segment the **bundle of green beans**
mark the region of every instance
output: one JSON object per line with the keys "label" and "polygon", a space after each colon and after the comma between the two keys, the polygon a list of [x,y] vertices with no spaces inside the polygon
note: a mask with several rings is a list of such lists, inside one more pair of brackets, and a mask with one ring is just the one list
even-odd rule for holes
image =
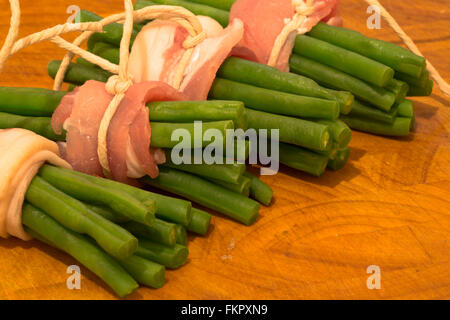
{"label": "bundle of green beans", "polygon": [[324,23],[319,23],[306,35],[297,36],[293,54],[290,60],[291,71],[309,77],[327,87],[351,92],[356,98],[352,111],[346,115],[341,115],[341,120],[348,124],[353,129],[378,135],[395,136],[407,136],[414,127],[414,110],[412,101],[405,99],[412,96],[430,96],[433,86],[429,73],[426,69],[426,62],[424,58],[394,44],[366,37],[359,33],[348,29],[331,26]]}
{"label": "bundle of green beans", "polygon": [[135,291],[139,284],[154,288],[163,287],[165,280],[165,268],[174,269],[181,267],[186,263],[188,255],[187,242],[187,230],[204,235],[208,232],[211,216],[207,213],[197,209],[192,209],[191,202],[164,196],[112,181],[45,164],[39,171],[26,192],[22,215],[22,220],[27,231],[37,239],[69,254],[107,283],[120,297],[125,297]]}
{"label": "bundle of green beans", "polygon": [[[331,26],[324,23],[319,23],[306,35],[298,36],[290,62],[291,72],[307,77],[328,88],[347,92],[353,94],[356,99],[353,108],[347,112],[341,108],[341,120],[354,129],[361,131],[379,135],[394,136],[406,136],[414,126],[414,116],[408,117],[397,114],[397,110],[401,104],[411,104],[405,97],[422,96],[429,96],[433,88],[433,83],[427,70],[425,59],[397,45],[376,39],[369,38],[355,31],[344,28]],[[268,73],[260,73],[260,78],[253,83],[247,79],[247,73],[235,74],[230,80],[252,84],[266,88],[264,78]],[[191,3],[199,1],[211,7],[219,8],[213,0],[185,0]],[[304,92],[286,91],[291,93],[304,94]],[[275,84],[271,89],[280,90]],[[313,97],[326,98],[325,95]],[[224,6],[220,9],[230,10]],[[230,77],[229,73],[225,72],[226,76]],[[268,79],[274,81],[273,77]]]}
{"label": "bundle of green beans", "polygon": [[288,166],[316,176],[321,176],[327,167],[329,161],[334,160],[339,151],[347,149],[351,138],[351,130],[347,125],[338,119],[340,114],[347,114],[351,111],[353,103],[353,95],[347,92],[330,90],[320,86],[314,80],[295,74],[282,72],[274,68],[234,57],[227,59],[221,67],[208,96],[212,99],[231,100],[239,100],[244,102],[247,108],[248,127],[256,130],[265,129],[272,130],[279,129],[280,151],[280,162]]}
{"label": "bundle of green beans", "polygon": [[[216,210],[242,223],[249,224],[255,221],[254,212],[241,211],[238,205],[231,209],[227,208],[227,202],[238,202],[251,203],[257,214],[259,207],[258,203],[247,198],[250,196],[254,199],[264,204],[270,204],[273,193],[259,191],[263,189],[271,189],[263,183],[250,183],[250,179],[244,177],[246,169],[245,164],[223,158],[223,164],[186,164],[176,165],[171,162],[171,149],[178,143],[171,141],[172,132],[177,129],[183,128],[189,131],[194,140],[194,121],[199,120],[208,121],[203,124],[203,130],[210,128],[218,129],[226,136],[225,130],[236,127],[246,129],[247,124],[244,106],[242,102],[228,101],[176,101],[174,102],[155,102],[149,103],[149,115],[152,127],[151,146],[166,148],[168,162],[164,166],[174,168],[191,174],[198,180],[206,184],[213,183],[220,192],[209,198],[219,206],[205,204],[199,199],[199,203]],[[27,129],[56,141],[65,141],[65,135],[55,135],[51,127],[51,115],[67,92],[49,90],[33,88],[20,88],[0,87],[0,129],[20,127]],[[234,154],[242,154],[241,159],[247,157],[249,153],[248,144],[244,144],[243,150],[239,148],[240,144],[235,144],[238,146]],[[188,228],[188,220],[179,219],[173,221]],[[230,197],[221,197],[221,192],[229,194],[232,190]],[[202,140],[201,147],[210,141]],[[252,217],[243,219],[241,215]],[[187,198],[197,199],[195,195]],[[195,145],[195,141],[191,141],[191,146]],[[239,212],[232,212],[235,208]],[[178,192],[174,189],[169,191]]]}

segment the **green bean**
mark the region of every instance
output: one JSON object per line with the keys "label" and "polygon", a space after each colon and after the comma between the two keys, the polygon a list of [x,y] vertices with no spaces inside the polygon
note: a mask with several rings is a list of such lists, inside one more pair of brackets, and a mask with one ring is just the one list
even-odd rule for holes
{"label": "green bean", "polygon": [[376,86],[383,87],[387,85],[389,81],[393,79],[394,73],[393,69],[385,65],[361,55],[339,47],[327,42],[304,35],[300,35],[296,37],[295,44],[293,51],[300,55],[339,70]]}
{"label": "green bean", "polygon": [[329,160],[327,156],[321,155],[311,151],[295,146],[283,143],[280,143],[279,147],[279,151],[280,163],[292,168],[305,172],[318,177],[324,173],[327,166]]}
{"label": "green bean", "polygon": [[415,114],[414,110],[414,106],[413,101],[404,99],[405,100],[398,104],[398,116],[400,117],[413,118]]}
{"label": "green bean", "polygon": [[[120,46],[121,41],[123,33],[123,25],[116,23],[112,23],[103,27],[103,32],[99,33],[94,33],[95,37],[100,40],[111,44],[116,46]],[[93,22],[102,20],[103,18],[93,13],[86,10],[80,10],[80,11],[76,18],[81,22]],[[130,46],[133,43],[138,33],[133,29],[131,37]]]}
{"label": "green bean", "polygon": [[340,113],[343,114],[348,114],[351,112],[353,104],[355,98],[353,94],[347,91],[338,91],[330,89],[327,89],[329,93],[333,94],[336,98],[340,105]]}
{"label": "green bean", "polygon": [[348,96],[343,99],[334,94],[327,89],[322,87],[312,80],[308,78],[292,73],[282,72],[275,68],[265,65],[235,57],[229,57],[222,65],[217,73],[217,77],[262,88],[288,93],[295,94],[301,96],[314,97],[329,100],[333,100],[339,102],[341,111],[345,112],[349,105],[349,103],[351,108],[351,100],[348,100]]}
{"label": "green bean", "polygon": [[11,114],[0,112],[0,129],[20,128],[29,130],[38,134],[48,139],[56,141],[65,141],[65,131],[62,135],[57,135],[53,130],[51,124],[51,117],[28,117]]}
{"label": "green bean", "polygon": [[75,171],[71,171],[72,175],[83,177],[91,182],[110,189],[125,192],[139,200],[144,204],[148,202],[150,203],[156,200],[156,217],[186,226],[189,225],[191,218],[191,210],[192,206],[190,202],[183,200],[154,193],[111,180],[95,177]]}
{"label": "green bean", "polygon": [[382,63],[396,70],[415,77],[420,77],[426,65],[425,59],[416,55],[409,51],[397,45],[383,41],[369,38],[358,32],[344,28],[330,26],[324,23],[319,23],[308,33],[311,36],[347,49]]}
{"label": "green bean", "polygon": [[405,82],[396,79],[392,79],[387,85],[385,88],[390,91],[396,95],[396,102],[400,102],[404,100],[406,96],[409,89],[409,85]]}
{"label": "green bean", "polygon": [[60,102],[62,98],[68,92],[60,91],[56,91],[38,88],[1,87],[0,88],[0,112],[8,113],[22,116],[45,117],[50,117]]}
{"label": "green bean", "polygon": [[389,111],[396,99],[395,95],[383,88],[371,85],[365,82],[340,71],[314,61],[292,53],[290,61],[291,71],[309,77],[320,83],[333,88],[350,92],[360,99],[371,103],[378,108],[385,111]]}
{"label": "green bean", "polygon": [[231,183],[218,180],[214,179],[207,179],[210,181],[236,193],[241,194],[247,197],[250,195],[250,191],[251,181],[250,179],[244,176],[239,177],[239,178],[237,183]]}
{"label": "green bean", "polygon": [[389,136],[406,136],[409,134],[411,126],[411,119],[405,118],[397,117],[392,124],[385,123],[372,120],[351,116],[341,116],[341,120],[345,122],[349,126],[353,129],[374,134],[378,135]]}
{"label": "green bean", "polygon": [[165,267],[157,263],[150,261],[145,258],[138,255],[132,255],[131,257],[118,261],[131,275],[137,282],[146,286],[157,289],[162,287],[165,282]]}
{"label": "green bean", "polygon": [[87,208],[101,216],[106,219],[116,224],[120,224],[123,223],[128,222],[131,220],[125,216],[113,211],[109,208],[101,206],[96,206],[91,204],[85,203],[84,203]]}
{"label": "green bean", "polygon": [[329,150],[323,151],[317,151],[315,150],[314,152],[327,157],[330,161],[331,160],[335,159],[340,149],[339,143],[333,142],[332,146]]}
{"label": "green bean", "polygon": [[134,222],[128,222],[122,225],[124,228],[136,236],[145,238],[161,244],[170,246],[174,246],[176,242],[176,225],[172,223],[169,223],[159,219],[156,219],[154,224],[151,226],[149,226]]}
{"label": "green bean", "polygon": [[410,130],[413,130],[415,125],[415,113],[413,101],[409,100],[405,100],[399,104],[398,107],[398,116],[411,119]]}
{"label": "green bean", "polygon": [[143,178],[143,182],[147,183],[151,185],[187,198],[200,204],[224,214],[233,219],[247,225],[253,224],[256,220],[260,206],[258,203],[246,197],[236,193],[210,182],[193,175],[176,170],[163,167],[160,170],[160,175],[155,179],[151,179],[147,177]]}
{"label": "green bean", "polygon": [[57,244],[57,248],[69,254],[104,281],[122,298],[134,292],[139,286],[132,277],[111,257],[98,247],[83,236],[69,230],[60,224],[40,210],[29,204],[25,204],[22,211],[22,221],[24,225],[52,244]]}
{"label": "green bean", "polygon": [[342,169],[344,167],[348,160],[350,155],[350,148],[344,148],[346,149],[341,149],[338,153],[335,159],[329,161],[328,164],[328,168],[329,168],[335,171]]}
{"label": "green bean", "polygon": [[257,177],[247,171],[243,175],[251,180],[250,191],[250,196],[254,199],[266,206],[269,206],[272,200],[273,195],[273,191],[268,185],[263,182]]}
{"label": "green bean", "polygon": [[[166,101],[162,102],[151,102],[146,105],[150,108],[150,121],[169,122],[191,123],[195,121],[214,121],[233,120],[236,128],[247,129],[244,104],[239,101]],[[58,106],[61,100],[68,92],[62,91],[55,91],[38,88],[22,88],[0,87],[0,112],[5,112],[18,115],[51,117],[54,111]],[[35,100],[36,104],[31,103]]]}
{"label": "green bean", "polygon": [[257,87],[220,78],[216,78],[209,93],[210,98],[214,99],[243,101],[247,107],[262,111],[290,116],[336,120],[339,115],[339,105],[336,101],[300,96],[292,94]]}
{"label": "green bean", "polygon": [[210,226],[211,216],[210,214],[202,210],[196,209],[197,208],[192,208],[192,218],[190,223],[187,227],[187,231],[193,232],[200,235],[206,235],[208,232]]}
{"label": "green bean", "polygon": [[[227,150],[223,150],[225,151],[224,158],[229,160],[230,159],[237,161],[239,163],[243,163],[249,158],[252,146],[250,141],[246,139],[237,137],[234,139],[234,143],[233,147],[234,151],[233,157],[232,155],[227,153]],[[215,155],[214,151],[211,155]],[[246,123],[247,121],[247,115],[246,117]]]}
{"label": "green bean", "polygon": [[124,192],[109,189],[97,184],[93,183],[86,179],[71,173],[74,171],[48,165],[44,165],[39,172],[39,176],[58,189],[79,200],[108,207],[114,211],[134,221],[150,225],[154,224],[155,218],[156,205],[155,201],[147,202],[145,206],[137,199]]}
{"label": "green bean", "polygon": [[430,96],[432,93],[432,89],[433,91],[434,84],[433,80],[429,79],[426,84],[425,87],[420,87],[410,86],[409,90],[407,94],[408,97],[427,96]]}
{"label": "green bean", "polygon": [[395,77],[399,80],[406,82],[408,85],[416,87],[425,87],[430,77],[430,74],[428,70],[425,70],[421,76],[419,78],[408,75],[400,72],[396,72]]}
{"label": "green bean", "polygon": [[241,128],[246,130],[247,126],[245,114],[246,110],[244,104],[239,101],[223,101],[213,100],[211,101],[174,101],[154,102],[148,103],[150,120],[160,122],[170,122],[187,123],[200,120],[203,121],[214,121],[233,120],[235,128]]}
{"label": "green bean", "polygon": [[[59,249],[58,247],[33,230],[23,224],[23,228],[25,232],[35,239],[43,243],[53,247]],[[33,207],[29,204],[25,203],[23,205],[25,209],[25,206],[29,206]],[[39,210],[35,208],[33,208],[36,210]],[[24,210],[23,208],[22,212]]]}
{"label": "green bean", "polygon": [[55,188],[37,175],[32,181],[25,196],[26,200],[33,205],[44,211],[64,226],[73,231],[91,236],[106,252],[119,259],[129,257],[137,249],[137,239],[124,229],[105,219],[101,216],[90,210],[81,202],[67,195]]}
{"label": "green bean", "polygon": [[[151,122],[151,128],[152,132],[151,139],[151,147],[169,148],[173,148],[183,143],[182,147],[192,148],[198,145],[204,147],[205,147],[213,142],[204,139],[203,134],[199,136],[200,135],[195,134],[196,123],[171,123]],[[202,130],[203,133],[210,129],[218,130],[221,134],[221,137],[226,137],[226,130],[235,128],[232,120],[225,121],[205,122],[198,126]],[[177,140],[172,140],[172,134],[175,132],[185,132],[190,134],[186,137],[187,141],[183,139],[181,142]]]}
{"label": "green bean", "polygon": [[148,22],[147,20],[147,22],[139,23],[135,23],[133,27],[135,31],[139,33]]}
{"label": "green bean", "polygon": [[339,120],[335,121],[323,120],[319,120],[318,123],[328,126],[329,128],[330,133],[333,139],[338,145],[339,147],[343,148],[347,146],[350,142],[352,134],[351,129],[343,122]]}
{"label": "green bean", "polygon": [[75,60],[76,64],[88,66],[88,67],[101,68],[96,65],[83,58],[80,57]]}
{"label": "green bean", "polygon": [[91,52],[113,63],[118,65],[120,62],[120,49],[110,44],[103,42],[97,42],[94,46]]}
{"label": "green bean", "polygon": [[[106,82],[112,74],[107,71],[103,70],[99,68],[86,66],[81,64],[71,63],[68,68],[64,78],[64,82],[66,82],[77,85],[83,85],[86,81],[91,80],[96,80],[102,82]],[[54,60],[49,63],[48,68],[48,74],[54,79],[60,66],[61,62],[60,60]]]}
{"label": "green bean", "polygon": [[363,118],[370,119],[386,123],[391,124],[393,123],[398,113],[398,107],[394,106],[389,112],[385,112],[366,104],[366,103],[355,100],[352,110],[349,115],[358,117]]}
{"label": "green bean", "polygon": [[224,27],[228,26],[229,16],[227,11],[196,3],[192,3],[187,1],[179,0],[153,0],[149,1],[145,0],[137,0],[134,5],[135,10],[141,9],[155,4],[180,6],[185,8],[190,11],[196,15],[208,16],[214,19],[220,23]]}
{"label": "green bean", "polygon": [[188,1],[202,4],[210,6],[216,8],[228,11],[230,10],[235,1],[236,0],[186,0]]}
{"label": "green bean", "polygon": [[187,232],[186,228],[180,225],[176,224],[175,226],[176,230],[176,243],[180,245],[187,246],[188,242],[188,239]]}
{"label": "green bean", "polygon": [[272,114],[248,109],[247,112],[249,127],[257,130],[262,129],[268,129],[269,131],[275,129],[279,129],[279,141],[293,144],[307,148],[318,150],[326,150],[330,147],[331,139],[330,132],[327,126],[317,123],[300,119]]}
{"label": "green bean", "polygon": [[91,53],[94,47],[97,42],[102,42],[104,41],[103,36],[99,33],[93,33],[89,38],[87,42],[87,50]]}
{"label": "green bean", "polygon": [[[124,259],[118,260],[119,264],[136,280],[141,284],[154,288],[161,288],[165,281],[165,268],[161,265],[152,261],[146,259],[136,254],[134,254],[129,257]],[[38,240],[43,241],[52,246],[57,247],[57,246],[42,238],[38,235]],[[106,212],[105,210],[102,210],[102,214]],[[92,243],[92,240],[88,239],[87,240]]]}
{"label": "green bean", "polygon": [[190,164],[181,164],[177,165],[172,162],[169,150],[166,150],[166,157],[167,161],[164,165],[172,168],[191,173],[198,175],[202,177],[209,178],[230,183],[238,183],[239,179],[245,171],[246,167],[245,163],[225,164],[193,164],[193,158]]}
{"label": "green bean", "polygon": [[177,244],[172,247],[165,246],[148,240],[140,237],[139,241],[139,245],[135,255],[137,255],[165,266],[171,269],[176,269],[182,266],[186,263],[189,253],[188,249],[184,246]]}
{"label": "green bean", "polygon": [[[122,260],[118,260],[119,264],[136,280],[140,283],[147,286],[155,288],[161,288],[165,281],[164,275],[165,269],[163,266],[148,260],[140,256],[136,255],[133,255],[128,258]],[[55,248],[62,249],[56,245],[42,236],[31,230],[28,230],[32,236],[40,241],[45,243]],[[87,241],[94,245],[96,245],[91,240],[86,238]]]}

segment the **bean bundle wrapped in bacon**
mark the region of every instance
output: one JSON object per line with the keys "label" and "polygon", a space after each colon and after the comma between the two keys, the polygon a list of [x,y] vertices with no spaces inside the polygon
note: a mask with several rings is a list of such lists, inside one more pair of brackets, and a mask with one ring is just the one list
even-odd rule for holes
{"label": "bean bundle wrapped in bacon", "polygon": [[[155,178],[158,174],[157,164],[165,162],[165,154],[159,149],[150,149],[151,130],[149,120],[149,112],[146,103],[153,101],[172,101],[185,100],[185,96],[163,82],[143,82],[132,86],[127,91],[125,97],[119,106],[108,128],[107,141],[108,160],[112,178],[120,182],[133,183],[129,178],[139,178],[147,174]],[[89,81],[64,97],[52,117],[52,125],[55,132],[61,133],[64,127],[67,132],[67,141],[65,153],[65,157],[75,170],[93,175],[104,176],[103,168],[100,163],[97,151],[98,147],[98,131],[106,109],[113,97],[106,91],[104,83],[96,81]]]}

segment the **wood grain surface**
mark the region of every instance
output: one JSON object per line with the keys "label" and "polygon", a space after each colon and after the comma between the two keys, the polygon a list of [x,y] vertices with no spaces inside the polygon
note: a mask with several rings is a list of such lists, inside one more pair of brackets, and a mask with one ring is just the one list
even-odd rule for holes
{"label": "wood grain surface", "polygon": [[[450,147],[449,136],[450,114],[449,101],[436,89],[431,97],[416,99],[417,127],[409,138],[393,139],[355,133],[351,143],[352,155],[349,164],[340,172],[328,172],[319,179],[285,168],[276,176],[262,178],[275,189],[275,200],[272,206],[262,210],[261,217],[253,227],[245,227],[221,217],[213,218],[213,229],[206,238],[192,237],[189,245],[190,255],[188,264],[179,270],[167,272],[167,284],[160,290],[142,288],[128,298],[135,299],[408,299],[450,298]],[[67,290],[67,265],[77,264],[72,258],[35,241],[28,243],[12,239],[0,241],[0,299],[116,299],[115,295],[94,275],[82,267],[82,290]],[[446,79],[450,82],[450,9],[448,0],[427,0],[399,1],[383,0],[382,2]],[[65,11],[70,4],[104,15],[121,11],[122,0],[89,1],[85,0],[22,0],[22,36],[66,21],[69,15]],[[47,42],[28,48],[11,58],[0,78],[0,85],[50,87],[52,82],[46,74],[47,61],[62,58],[63,51]],[[366,29],[367,6],[363,0],[342,0],[342,12],[346,26],[378,38],[399,43],[399,39],[383,21],[381,30]],[[379,266],[381,271],[381,290],[369,290],[366,283],[369,276],[366,271],[369,265]],[[9,6],[7,0],[0,0],[0,38],[5,39],[9,22]]]}

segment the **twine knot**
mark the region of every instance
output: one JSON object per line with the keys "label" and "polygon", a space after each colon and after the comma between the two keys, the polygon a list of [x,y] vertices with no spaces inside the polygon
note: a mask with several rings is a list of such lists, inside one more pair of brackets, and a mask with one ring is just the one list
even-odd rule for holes
{"label": "twine knot", "polygon": [[124,94],[131,86],[134,82],[129,78],[124,80],[118,75],[112,75],[108,80],[105,87],[107,92],[112,95]]}

